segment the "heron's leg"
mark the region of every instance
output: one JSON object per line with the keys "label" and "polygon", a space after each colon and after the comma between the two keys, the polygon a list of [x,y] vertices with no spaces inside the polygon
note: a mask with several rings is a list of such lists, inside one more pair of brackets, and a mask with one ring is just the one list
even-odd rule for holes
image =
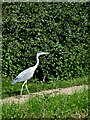
{"label": "heron's leg", "polygon": [[24,81],[23,85],[22,86],[20,95],[22,95],[23,86],[24,86],[27,81],[28,80]]}
{"label": "heron's leg", "polygon": [[25,85],[28,92],[28,94],[30,94],[27,86],[27,82],[26,85]]}

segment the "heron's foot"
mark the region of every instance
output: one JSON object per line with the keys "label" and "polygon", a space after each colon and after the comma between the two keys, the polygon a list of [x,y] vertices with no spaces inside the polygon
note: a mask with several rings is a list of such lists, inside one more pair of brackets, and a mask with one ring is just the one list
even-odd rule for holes
{"label": "heron's foot", "polygon": [[21,93],[20,95],[21,99],[23,95]]}

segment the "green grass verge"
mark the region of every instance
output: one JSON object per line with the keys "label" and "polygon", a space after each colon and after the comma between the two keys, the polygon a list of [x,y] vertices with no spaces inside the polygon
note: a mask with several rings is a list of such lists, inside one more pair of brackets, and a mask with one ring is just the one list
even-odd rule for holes
{"label": "green grass verge", "polygon": [[22,104],[21,104],[18,102],[17,104],[13,102],[9,104],[10,103],[3,103],[2,106],[2,117],[3,119],[10,118],[55,118],[53,119],[58,118],[87,118],[88,116],[88,90],[84,89],[83,90],[79,92],[75,92],[74,94],[70,95],[65,95],[67,94],[61,95],[55,95],[55,97],[53,97],[48,94],[47,94],[43,96],[38,96],[38,95],[34,97],[30,97],[30,99],[26,102]]}
{"label": "green grass verge", "polygon": [[[60,88],[65,88],[73,86],[76,86],[88,84],[88,76],[85,76],[81,78],[72,79],[74,80],[60,81],[51,81],[41,84],[43,83],[33,83],[32,80],[27,82],[28,86],[30,93],[38,92],[42,90],[46,90]],[[20,95],[21,87],[23,83],[24,82],[18,83],[14,84],[16,85],[11,85],[11,82],[14,80],[12,79],[8,77],[9,78],[2,78],[2,98],[13,96]],[[26,89],[24,85],[23,94],[28,94]]]}

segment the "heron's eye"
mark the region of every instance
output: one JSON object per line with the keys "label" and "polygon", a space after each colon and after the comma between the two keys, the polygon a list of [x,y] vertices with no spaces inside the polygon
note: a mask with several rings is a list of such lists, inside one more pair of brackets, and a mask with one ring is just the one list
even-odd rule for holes
{"label": "heron's eye", "polygon": [[43,52],[39,52],[37,53],[41,53]]}

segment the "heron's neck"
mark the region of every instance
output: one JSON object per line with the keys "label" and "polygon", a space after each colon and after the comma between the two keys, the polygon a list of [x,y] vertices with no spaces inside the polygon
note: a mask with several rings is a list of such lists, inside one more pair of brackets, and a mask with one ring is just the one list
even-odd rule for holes
{"label": "heron's neck", "polygon": [[39,64],[39,58],[38,57],[40,56],[36,56],[37,64],[36,62],[35,68],[37,68]]}

